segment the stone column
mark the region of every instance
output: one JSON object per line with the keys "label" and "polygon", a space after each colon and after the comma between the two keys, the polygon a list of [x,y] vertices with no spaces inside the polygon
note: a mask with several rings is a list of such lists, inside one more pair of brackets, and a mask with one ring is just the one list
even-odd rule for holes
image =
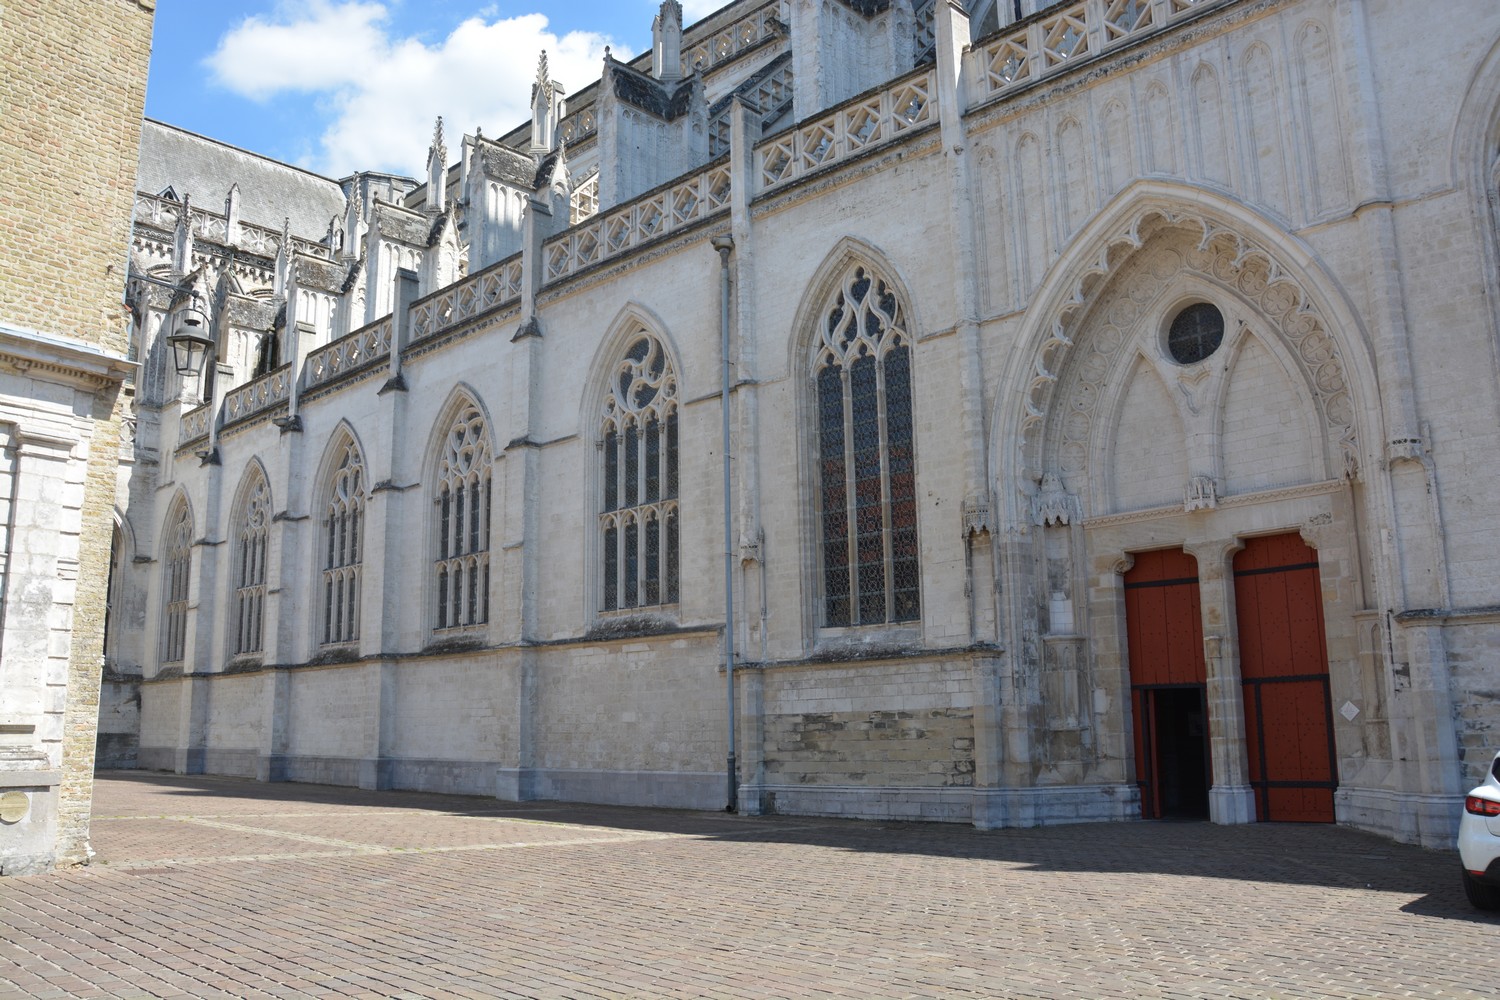
{"label": "stone column", "polygon": [[1250,784],[1232,569],[1233,554],[1242,547],[1236,539],[1205,541],[1185,546],[1185,551],[1197,560],[1207,683],[1206,710],[1210,734],[1212,774],[1209,798],[1211,821],[1220,824],[1253,823],[1256,818],[1254,794]]}

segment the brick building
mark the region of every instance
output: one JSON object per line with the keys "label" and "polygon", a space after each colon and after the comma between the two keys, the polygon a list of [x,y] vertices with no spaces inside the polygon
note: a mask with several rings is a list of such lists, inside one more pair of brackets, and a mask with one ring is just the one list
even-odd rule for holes
{"label": "brick building", "polygon": [[[1223,821],[1333,820],[1432,845],[1450,842],[1457,796],[1484,763],[1500,719],[1489,653],[1500,643],[1499,492],[1487,485],[1500,449],[1494,208],[1500,135],[1500,9],[1478,0],[1426,7],[1331,0],[1066,0],[1062,2],[739,0],[684,31],[677,3],[662,4],[653,51],[570,90],[539,65],[531,121],[502,137],[434,135],[426,176],[321,179],[153,123],[147,127],[131,267],[177,288],[137,288],[142,376],[121,571],[131,598],[111,655],[141,669],[138,761],[141,766],[386,787],[712,808],[725,804],[731,757],[739,809],[1014,825],[1180,815]],[[165,343],[198,315],[211,333],[210,363],[179,376]]]}
{"label": "brick building", "polygon": [[0,874],[32,873],[87,856],[118,451],[129,430],[129,313],[123,303],[134,184],[155,0],[109,0],[83,5],[64,0],[0,5],[0,44],[5,68],[0,77],[0,165],[9,181],[0,205],[0,573]]}

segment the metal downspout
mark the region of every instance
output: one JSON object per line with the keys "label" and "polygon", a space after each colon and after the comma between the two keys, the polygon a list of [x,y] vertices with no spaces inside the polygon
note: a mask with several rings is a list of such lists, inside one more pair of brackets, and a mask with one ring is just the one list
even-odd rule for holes
{"label": "metal downspout", "polygon": [[738,790],[736,724],[737,720],[734,671],[733,562],[733,545],[730,434],[730,281],[729,258],[734,246],[733,238],[726,233],[712,238],[712,247],[719,253],[721,268],[720,294],[721,302],[721,404],[723,485],[724,546],[725,650],[725,668],[727,692],[727,724],[728,746],[726,777],[727,781],[727,801],[725,812],[736,813]]}

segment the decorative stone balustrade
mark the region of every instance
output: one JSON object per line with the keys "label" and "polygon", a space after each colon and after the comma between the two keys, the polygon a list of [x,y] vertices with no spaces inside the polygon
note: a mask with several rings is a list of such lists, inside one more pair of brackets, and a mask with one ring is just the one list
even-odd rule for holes
{"label": "decorative stone balustrade", "polygon": [[760,187],[764,190],[789,182],[813,170],[835,163],[872,147],[886,143],[911,130],[937,120],[932,71],[926,70],[900,80],[884,91],[843,106],[816,120],[796,126],[771,138],[756,148],[755,159]]}
{"label": "decorative stone balustrade", "polygon": [[705,71],[735,58],[742,53],[776,36],[780,30],[780,23],[776,15],[777,5],[772,5],[761,9],[734,23],[687,49],[682,53],[682,73],[687,76],[696,70]]}
{"label": "decorative stone balustrade", "polygon": [[547,243],[543,248],[544,280],[550,282],[565,278],[589,266],[691,225],[728,206],[730,191],[730,171],[727,164],[717,164],[681,183],[657,191],[611,212],[595,216]]}
{"label": "decorative stone balustrade", "polygon": [[291,365],[284,365],[261,377],[232,390],[225,396],[222,412],[222,422],[227,425],[250,417],[288,399],[293,375]]}
{"label": "decorative stone balustrade", "polygon": [[522,289],[522,258],[517,254],[488,268],[481,272],[415,303],[413,307],[412,324],[413,340],[429,337],[518,299]]}
{"label": "decorative stone balustrade", "polygon": [[1101,53],[1120,44],[1160,30],[1194,12],[1228,0],[1086,0],[1051,12],[989,42],[972,53],[968,76],[970,105],[982,103],[1013,89],[1062,71],[1085,57]]}
{"label": "decorative stone balustrade", "polygon": [[[174,230],[181,219],[182,203],[170,199],[138,192],[135,199],[134,220],[138,223],[166,230]],[[273,258],[279,250],[282,237],[281,231],[242,221],[235,246],[239,249]],[[193,207],[191,211],[193,235],[208,242],[224,245],[228,243],[228,221],[226,216]],[[293,249],[299,253],[329,260],[333,259],[333,251],[327,244],[293,236],[292,241]]]}
{"label": "decorative stone balustrade", "polygon": [[387,316],[309,353],[304,363],[302,378],[304,388],[309,389],[329,381],[345,373],[359,369],[388,356],[391,349],[393,328],[393,316]]}
{"label": "decorative stone balustrade", "polygon": [[176,201],[159,196],[137,192],[134,209],[134,221],[164,229],[175,229],[180,216],[181,204]]}
{"label": "decorative stone balustrade", "polygon": [[206,403],[184,413],[180,422],[179,436],[179,446],[184,446],[190,443],[207,437],[209,432],[210,408]]}
{"label": "decorative stone balustrade", "polygon": [[562,119],[558,131],[560,138],[571,147],[594,135],[597,131],[597,122],[594,109],[591,105]]}

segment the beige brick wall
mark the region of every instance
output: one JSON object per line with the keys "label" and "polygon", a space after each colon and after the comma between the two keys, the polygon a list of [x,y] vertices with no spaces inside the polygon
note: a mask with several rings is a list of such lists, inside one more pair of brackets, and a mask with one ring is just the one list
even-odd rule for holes
{"label": "beige brick wall", "polygon": [[[37,0],[27,4],[0,4],[0,53],[7,69],[0,79],[0,171],[10,180],[0,211],[0,320],[18,327],[83,340],[116,355],[127,351],[128,324],[121,300],[155,0]],[[82,517],[82,533],[65,714],[58,859],[75,862],[86,857],[116,466],[123,401],[115,390],[95,396]]]}

